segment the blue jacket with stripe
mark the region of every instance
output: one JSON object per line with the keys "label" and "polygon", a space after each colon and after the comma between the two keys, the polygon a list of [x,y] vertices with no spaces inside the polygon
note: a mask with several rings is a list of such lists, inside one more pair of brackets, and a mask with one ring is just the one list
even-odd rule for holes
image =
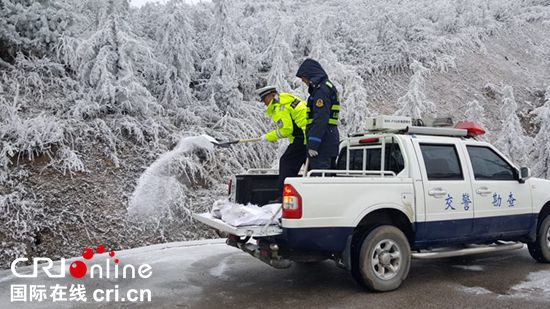
{"label": "blue jacket with stripe", "polygon": [[327,156],[334,157],[338,155],[339,134],[336,124],[329,124],[333,105],[339,105],[336,87],[329,81],[326,73],[319,63],[312,59],[306,59],[299,68],[296,77],[306,77],[310,82],[308,90],[310,95],[307,102],[308,110],[308,123],[306,127],[307,148],[318,151],[320,156]]}

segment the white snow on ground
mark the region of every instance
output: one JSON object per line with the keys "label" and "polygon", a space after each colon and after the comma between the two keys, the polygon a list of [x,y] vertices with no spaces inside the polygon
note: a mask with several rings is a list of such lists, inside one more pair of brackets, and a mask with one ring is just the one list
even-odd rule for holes
{"label": "white snow on ground", "polygon": [[482,295],[488,294],[492,294],[493,292],[482,287],[473,287],[459,286],[458,288],[459,290],[469,294]]}
{"label": "white snow on ground", "polygon": [[219,264],[209,270],[209,274],[215,277],[223,279],[227,278],[224,274],[224,273],[228,267],[228,262],[231,257],[232,256],[228,256],[219,261]]}
{"label": "white snow on ground", "polygon": [[461,269],[465,270],[472,271],[480,272],[485,271],[485,267],[484,267],[480,265],[453,265],[452,267]]}
{"label": "white snow on ground", "polygon": [[[507,294],[497,296],[500,298],[524,298],[532,300],[548,302],[550,299],[550,270],[545,270],[543,271],[535,272],[531,273],[527,276],[526,280],[510,288]],[[487,294],[492,294],[495,293],[482,287],[469,287],[458,285],[457,289],[466,293],[478,295]],[[456,265],[452,267],[458,266]]]}
{"label": "white snow on ground", "polygon": [[514,286],[510,289],[509,294],[511,297],[530,298],[528,299],[546,300],[546,301],[550,300],[550,270],[546,270],[544,271],[534,272],[529,274],[526,281],[520,283]]}
{"label": "white snow on ground", "polygon": [[[192,162],[186,160],[185,154],[193,151],[197,149],[203,149],[207,151],[213,151],[212,138],[206,135],[187,137],[182,138],[174,149],[164,154],[148,167],[140,177],[135,190],[132,195],[128,209],[128,214],[147,217],[159,214],[175,205],[180,205],[186,195],[186,182],[193,178],[194,167]],[[186,175],[183,179],[181,175]]]}

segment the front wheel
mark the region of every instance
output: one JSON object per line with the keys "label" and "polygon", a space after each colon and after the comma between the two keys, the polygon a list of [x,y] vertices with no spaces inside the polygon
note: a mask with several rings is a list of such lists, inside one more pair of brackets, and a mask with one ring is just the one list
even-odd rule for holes
{"label": "front wheel", "polygon": [[539,262],[544,263],[550,263],[550,215],[547,215],[538,228],[536,241],[528,244],[528,248],[530,253],[533,258]]}
{"label": "front wheel", "polygon": [[360,285],[364,285],[367,289],[380,292],[389,291],[397,289],[406,278],[410,267],[411,255],[409,242],[403,232],[394,226],[385,225],[375,228],[364,238],[357,263],[358,274],[354,276]]}

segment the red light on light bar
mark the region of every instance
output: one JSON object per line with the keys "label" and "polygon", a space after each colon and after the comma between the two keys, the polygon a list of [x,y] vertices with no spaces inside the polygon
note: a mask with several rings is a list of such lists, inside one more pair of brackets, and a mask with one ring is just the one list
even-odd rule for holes
{"label": "red light on light bar", "polygon": [[372,143],[377,143],[379,142],[379,138],[364,138],[366,139],[361,139],[360,138],[359,143],[363,144]]}
{"label": "red light on light bar", "polygon": [[481,126],[473,122],[467,121],[461,121],[456,124],[455,128],[459,129],[463,129],[467,130],[468,137],[469,136],[476,136],[485,134],[486,132]]}

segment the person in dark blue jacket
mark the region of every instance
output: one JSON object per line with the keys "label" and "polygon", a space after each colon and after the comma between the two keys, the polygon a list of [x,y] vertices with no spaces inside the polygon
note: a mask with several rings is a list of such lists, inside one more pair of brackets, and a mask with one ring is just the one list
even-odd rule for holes
{"label": "person in dark blue jacket", "polygon": [[340,107],[338,93],[337,89],[334,85],[328,78],[327,74],[319,63],[312,59],[306,59],[300,66],[296,75],[308,86],[308,91],[310,95],[307,102],[308,112],[306,130],[306,139],[309,161],[309,169],[331,169],[335,168],[339,145],[339,132],[337,127]]}

